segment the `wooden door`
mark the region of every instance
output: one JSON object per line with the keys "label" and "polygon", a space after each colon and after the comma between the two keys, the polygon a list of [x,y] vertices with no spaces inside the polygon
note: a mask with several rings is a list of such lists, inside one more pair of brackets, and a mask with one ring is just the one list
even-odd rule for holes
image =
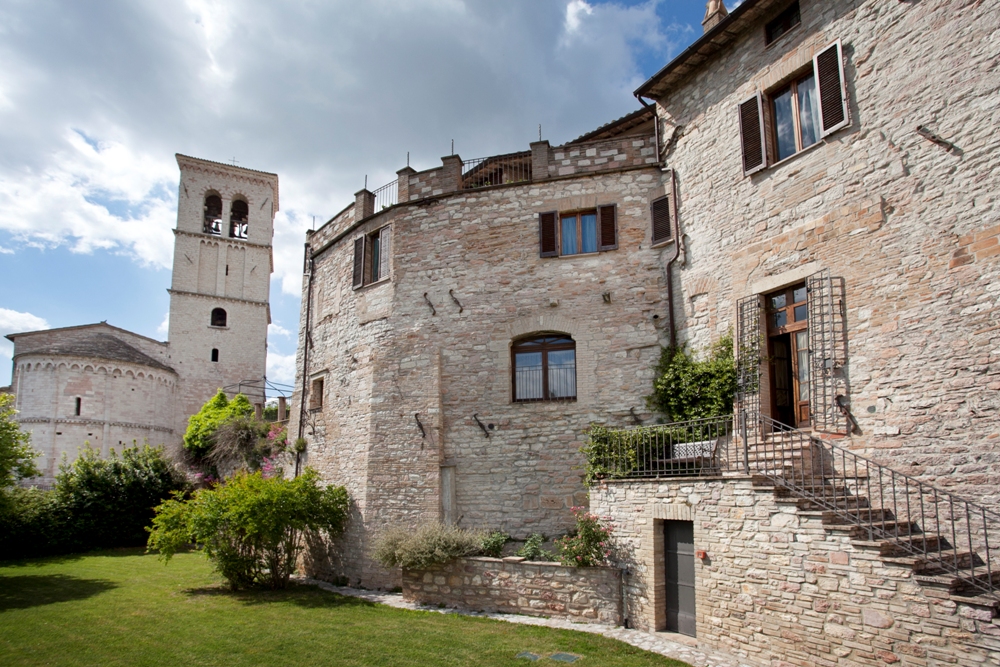
{"label": "wooden door", "polygon": [[810,369],[808,325],[808,294],[805,284],[798,284],[766,295],[769,352],[771,356],[770,379],[773,418],[793,427],[808,427],[810,414],[809,401],[809,377]]}

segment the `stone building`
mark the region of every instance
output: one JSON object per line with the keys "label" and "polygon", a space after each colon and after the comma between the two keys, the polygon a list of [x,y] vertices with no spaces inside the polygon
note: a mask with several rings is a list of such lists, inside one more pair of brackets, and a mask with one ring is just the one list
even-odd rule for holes
{"label": "stone building", "polygon": [[[145,443],[178,448],[190,416],[221,387],[239,388],[240,382],[255,381],[258,388],[265,373],[267,327],[269,323],[269,283],[273,265],[271,246],[274,216],[278,206],[278,178],[273,174],[177,155],[181,175],[170,302],[168,342],[161,342],[103,323],[7,335],[14,344],[12,385],[19,422],[32,434],[32,446],[41,452],[42,483],[52,481],[64,454],[73,459],[86,441],[106,455],[110,449]],[[263,394],[257,389],[256,401],[263,403]]]}
{"label": "stone building", "polygon": [[[994,135],[1000,116],[996,47],[1000,26],[996,3],[862,0],[746,0],[731,12],[709,1],[704,35],[635,91],[645,108],[562,147],[537,142],[526,152],[469,161],[450,155],[437,170],[400,170],[398,181],[374,192],[360,191],[355,202],[308,237],[293,426],[308,442],[308,463],[351,490],[355,515],[345,540],[314,552],[316,573],[372,585],[396,585],[397,577],[373,566],[366,555],[382,526],[437,521],[504,529],[516,536],[566,531],[574,503],[615,519],[628,622],[639,628],[680,631],[758,664],[998,664],[998,561],[987,545],[1000,543],[999,312],[1000,218]],[[675,342],[702,350],[730,330],[735,332],[739,382],[735,417],[659,431],[643,408],[661,346]],[[609,477],[588,490],[581,484],[587,428],[594,422],[630,429],[631,454],[609,459]]]}

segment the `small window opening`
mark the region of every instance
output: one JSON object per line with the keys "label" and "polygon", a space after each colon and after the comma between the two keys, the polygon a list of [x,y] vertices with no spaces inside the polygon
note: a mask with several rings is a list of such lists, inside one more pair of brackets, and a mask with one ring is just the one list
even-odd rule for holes
{"label": "small window opening", "polygon": [[221,308],[216,308],[212,310],[211,317],[211,326],[218,327],[223,327],[227,326],[227,314],[225,310]]}
{"label": "small window opening", "polygon": [[317,409],[322,408],[323,404],[324,382],[324,378],[317,378],[312,381],[309,396],[309,409]]}
{"label": "small window opening", "polygon": [[212,194],[206,197],[204,207],[204,233],[214,235],[221,236],[222,232],[222,201],[220,195]]}
{"label": "small window opening", "polygon": [[82,401],[82,397],[77,397],[75,400],[75,416],[81,416]]}
{"label": "small window opening", "polygon": [[248,218],[249,210],[247,202],[240,200],[233,200],[231,208],[230,231],[230,236],[234,238],[246,239],[248,235]]}
{"label": "small window opening", "polygon": [[226,265],[225,266],[225,275],[228,276],[229,274],[229,268],[228,264]]}
{"label": "small window opening", "polygon": [[794,2],[766,25],[766,44],[769,45],[801,23],[800,10],[798,1]]}
{"label": "small window opening", "polygon": [[219,360],[219,350],[215,348],[213,348],[211,352],[211,361],[214,362],[218,362]]}

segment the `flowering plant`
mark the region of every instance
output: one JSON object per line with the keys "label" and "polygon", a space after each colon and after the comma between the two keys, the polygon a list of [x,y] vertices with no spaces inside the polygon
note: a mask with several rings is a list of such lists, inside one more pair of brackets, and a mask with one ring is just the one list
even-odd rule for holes
{"label": "flowering plant", "polygon": [[596,566],[607,564],[611,556],[611,537],[614,527],[597,516],[588,512],[583,507],[573,507],[572,511],[576,519],[577,526],[575,534],[566,536],[555,542],[562,565],[583,567]]}
{"label": "flowering plant", "polygon": [[288,446],[287,433],[287,429],[277,423],[272,423],[266,437],[272,448],[282,451]]}

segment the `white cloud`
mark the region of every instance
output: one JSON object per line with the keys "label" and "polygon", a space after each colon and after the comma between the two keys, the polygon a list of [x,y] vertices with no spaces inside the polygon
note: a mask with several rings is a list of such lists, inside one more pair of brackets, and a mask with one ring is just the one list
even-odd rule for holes
{"label": "white cloud", "polygon": [[50,328],[48,323],[45,319],[27,312],[20,312],[0,307],[0,356],[11,359],[13,355],[13,343],[4,338],[7,334],[46,329]]}
{"label": "white cloud", "polygon": [[289,385],[293,385],[295,381],[296,357],[295,353],[289,354],[281,354],[274,350],[269,349],[267,353],[266,367],[268,380],[274,383]]}
{"label": "white cloud", "polygon": [[169,311],[167,311],[164,316],[164,318],[160,325],[157,328],[157,334],[166,340],[169,332]]}
{"label": "white cloud", "polygon": [[568,4],[566,10],[565,28],[566,32],[571,33],[575,32],[579,29],[582,15],[593,15],[593,8],[584,0],[571,0]]}
{"label": "white cloud", "polygon": [[278,335],[286,337],[291,337],[293,332],[283,327],[279,324],[273,321],[268,327],[268,335]]}

